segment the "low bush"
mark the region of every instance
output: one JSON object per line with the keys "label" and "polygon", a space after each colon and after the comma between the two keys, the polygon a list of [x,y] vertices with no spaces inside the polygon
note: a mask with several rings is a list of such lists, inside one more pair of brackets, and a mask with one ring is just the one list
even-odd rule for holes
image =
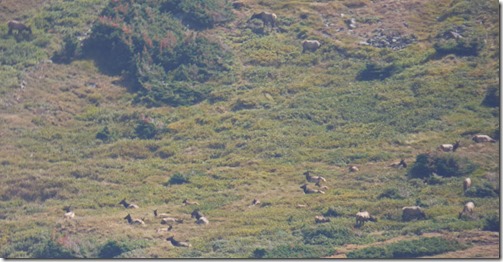
{"label": "low bush", "polygon": [[458,241],[448,240],[438,237],[433,237],[431,238],[424,238],[416,240],[409,240],[378,247],[370,247],[357,250],[347,254],[347,258],[392,258],[396,259],[401,258],[415,258],[425,256],[430,256],[456,250],[464,248]]}
{"label": "low bush", "polygon": [[485,218],[484,223],[483,230],[490,231],[499,232],[500,230],[500,218],[498,214],[493,214]]}
{"label": "low bush", "polygon": [[147,246],[145,241],[141,241],[123,240],[119,241],[113,240],[109,240],[101,247],[98,256],[98,258],[113,258],[119,256],[124,253],[140,248],[146,247]]}
{"label": "low bush", "polygon": [[369,248],[365,248],[350,252],[347,254],[347,258],[356,259],[376,259],[383,258],[381,259],[388,258],[392,258],[392,255],[389,250],[384,247],[367,247]]}
{"label": "low bush", "polygon": [[359,72],[356,78],[356,80],[360,81],[383,80],[403,70],[402,69],[402,68],[398,66],[393,64],[388,64],[368,63],[364,69]]}
{"label": "low bush", "polygon": [[169,180],[165,183],[166,186],[180,184],[189,183],[189,177],[186,175],[178,173],[172,175]]}
{"label": "low bush", "polygon": [[478,166],[468,159],[460,157],[456,155],[450,154],[420,154],[416,157],[416,161],[411,168],[407,174],[408,178],[421,178],[419,179],[431,178],[433,173],[435,173],[439,176],[444,177],[450,177],[454,176],[458,177],[467,176],[474,172],[478,167]]}
{"label": "low bush", "polygon": [[382,193],[378,195],[377,199],[387,198],[394,199],[404,199],[404,197],[400,195],[400,194],[397,189],[393,188],[388,188]]}
{"label": "low bush", "polygon": [[361,238],[357,238],[350,228],[348,227],[337,225],[330,223],[326,223],[324,224],[320,224],[304,228],[301,231],[302,236],[305,244],[314,245],[343,245],[349,243],[358,243],[363,242],[367,239]]}
{"label": "low bush", "polygon": [[478,197],[482,198],[487,197],[495,197],[499,195],[495,192],[495,190],[490,184],[486,183],[482,184],[484,185],[476,185],[471,187],[464,192],[464,195],[468,197]]}
{"label": "low bush", "polygon": [[330,247],[322,245],[317,246],[311,245],[281,245],[276,247],[269,250],[266,250],[262,248],[258,248],[253,251],[252,258],[264,258],[268,259],[283,258],[295,259],[296,258],[319,258],[333,254],[333,251]]}

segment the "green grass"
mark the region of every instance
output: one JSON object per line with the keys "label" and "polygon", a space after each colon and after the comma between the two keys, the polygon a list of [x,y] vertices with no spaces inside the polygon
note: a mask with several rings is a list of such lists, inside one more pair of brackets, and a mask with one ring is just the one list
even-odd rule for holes
{"label": "green grass", "polygon": [[[326,28],[323,23],[330,21],[335,29],[346,25],[327,13],[333,11],[348,14],[350,1],[342,3],[298,1],[247,1],[249,10],[231,12],[228,5],[220,11],[216,1],[205,10],[184,5],[178,1],[164,1],[211,24],[206,27],[183,29],[174,38],[186,40],[195,45],[179,45],[177,55],[224,50],[227,55],[186,57],[195,65],[181,65],[173,53],[159,53],[162,79],[177,81],[156,85],[156,66],[149,68],[148,74],[107,75],[101,62],[82,58],[79,49],[63,64],[41,62],[58,54],[66,54],[77,36],[88,30],[103,10],[111,12],[109,3],[91,0],[68,1],[52,0],[38,10],[31,10],[29,21],[34,27],[33,35],[8,36],[6,26],[1,27],[0,50],[2,54],[0,117],[2,139],[0,191],[0,226],[0,256],[8,258],[60,257],[183,258],[314,258],[332,255],[349,244],[366,245],[399,237],[410,238],[420,234],[441,231],[447,234],[476,230],[495,230],[500,217],[493,214],[498,207],[499,143],[475,144],[470,136],[480,133],[494,136],[499,127],[499,108],[494,101],[500,94],[492,89],[498,85],[497,33],[497,6],[456,1],[451,5],[445,0],[436,8],[430,3],[421,4],[413,13],[404,9],[404,16],[411,17],[409,29],[417,33],[419,42],[399,51],[357,45],[356,36],[378,19],[387,25],[392,25],[369,1],[355,13],[360,27],[352,35]],[[445,239],[424,239],[351,251],[347,257],[414,257],[441,253],[462,248],[462,243],[447,244]],[[452,25],[471,25],[465,36],[478,41],[476,55],[461,55],[451,50],[445,55],[436,54],[448,47],[439,36]],[[163,8],[151,12],[152,23],[137,23],[136,33],[143,31],[155,42],[169,30],[176,32],[184,25],[174,18],[156,19]],[[279,30],[265,29],[264,34],[256,34],[246,21],[251,13],[263,9],[278,13]],[[311,170],[327,179],[325,194],[305,195],[299,187],[306,181],[302,173]],[[162,226],[152,213],[154,209],[185,219],[172,232],[159,234],[154,231]],[[418,155],[432,152],[428,169],[439,174],[426,182],[412,176]],[[368,64],[390,66],[390,74],[382,80],[358,81]],[[401,222],[401,207],[417,204],[424,207],[428,220]],[[367,210],[380,219],[375,223],[369,222],[359,229],[354,227],[354,216],[360,209]],[[303,38],[317,39],[324,43],[318,51],[303,54],[300,44]],[[459,220],[457,216],[467,201],[475,201],[476,209],[472,218]],[[197,207],[209,218],[209,226],[196,225],[189,214]],[[436,152],[437,145],[461,140],[461,147],[454,153]],[[174,248],[164,239],[170,235],[193,244],[191,249]],[[122,218],[127,214],[147,220],[144,227],[130,226]],[[76,219],[64,222],[62,208],[70,204],[75,208]],[[118,202],[124,198],[140,206],[139,210],[125,210]],[[136,3],[137,15],[147,20],[150,7]],[[388,165],[402,158],[410,165],[407,169],[393,169]],[[462,189],[462,178],[469,175],[475,184],[466,193]],[[314,215],[330,215],[332,222],[315,225]],[[422,16],[443,17],[432,24],[426,19],[416,19],[422,11]],[[198,207],[181,205],[185,198],[199,202]],[[348,173],[349,164],[360,166],[360,172]],[[479,17],[485,19],[485,26],[472,26]],[[138,79],[147,83],[138,96]],[[260,199],[263,205],[249,206],[254,198]],[[143,122],[144,116],[154,119],[151,124]],[[413,251],[411,245],[426,247]],[[200,40],[189,41],[197,33]],[[18,88],[24,79],[25,89]]]}

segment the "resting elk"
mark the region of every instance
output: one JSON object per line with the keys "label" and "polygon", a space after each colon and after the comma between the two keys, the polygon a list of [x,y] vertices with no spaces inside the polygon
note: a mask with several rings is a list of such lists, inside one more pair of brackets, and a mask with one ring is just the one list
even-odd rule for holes
{"label": "resting elk", "polygon": [[496,141],[496,140],[486,135],[479,135],[481,134],[473,136],[472,140],[478,143],[486,142],[490,142],[495,143]]}
{"label": "resting elk", "polygon": [[455,152],[459,146],[460,145],[460,141],[459,140],[455,142],[457,143],[451,144],[443,144],[438,147],[438,150],[446,152]]}

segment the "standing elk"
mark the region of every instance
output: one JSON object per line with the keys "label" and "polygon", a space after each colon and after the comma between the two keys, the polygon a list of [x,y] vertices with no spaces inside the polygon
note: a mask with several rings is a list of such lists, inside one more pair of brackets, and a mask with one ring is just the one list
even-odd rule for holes
{"label": "standing elk", "polygon": [[304,40],[303,42],[302,40],[302,45],[303,49],[302,53],[306,52],[304,51],[308,51],[315,52],[321,45],[321,43],[317,40]]}
{"label": "standing elk", "polygon": [[8,33],[9,35],[13,33],[13,30],[15,30],[19,33],[26,31],[30,33],[31,34],[32,32],[31,27],[30,27],[19,21],[15,20],[12,20],[7,23],[8,27]]}
{"label": "standing elk", "polygon": [[468,188],[470,188],[472,184],[472,182],[470,178],[465,178],[463,182],[463,188],[465,192]]}
{"label": "standing elk", "polygon": [[470,201],[465,204],[463,209],[459,214],[458,219],[461,219],[463,215],[472,214],[475,207],[474,203]]}
{"label": "standing elk", "polygon": [[365,222],[369,221],[373,222],[377,222],[377,218],[374,218],[376,217],[370,215],[368,211],[361,211],[356,214],[356,221],[355,225],[356,227],[360,227],[364,225]]}
{"label": "standing elk", "polygon": [[250,21],[254,19],[261,19],[265,26],[266,25],[270,25],[271,27],[275,27],[276,23],[277,15],[273,13],[266,12],[262,12],[260,13],[254,13],[248,21]]}

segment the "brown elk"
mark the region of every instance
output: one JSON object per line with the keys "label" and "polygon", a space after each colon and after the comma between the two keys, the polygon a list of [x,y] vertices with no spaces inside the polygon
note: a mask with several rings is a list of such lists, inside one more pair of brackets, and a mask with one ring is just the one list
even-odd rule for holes
{"label": "brown elk", "polygon": [[15,30],[19,33],[26,31],[30,33],[31,34],[32,32],[31,27],[26,25],[23,23],[19,21],[15,20],[12,20],[8,22],[8,34],[12,34],[13,32],[13,30]]}

